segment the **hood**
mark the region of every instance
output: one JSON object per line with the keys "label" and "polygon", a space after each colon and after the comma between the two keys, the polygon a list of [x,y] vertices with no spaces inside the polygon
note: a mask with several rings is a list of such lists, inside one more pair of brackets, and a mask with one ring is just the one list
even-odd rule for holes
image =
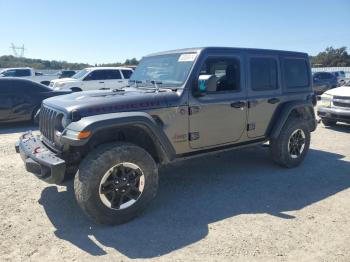
{"label": "hood", "polygon": [[349,96],[350,98],[350,86],[342,86],[340,87],[339,87],[332,89],[326,91],[325,94],[335,96]]}
{"label": "hood", "polygon": [[156,92],[153,90],[149,90],[137,88],[127,88],[123,91],[101,90],[77,92],[66,95],[54,97],[44,100],[43,104],[57,109],[66,112],[78,111],[81,117],[117,112],[138,111],[142,111],[157,108],[174,106],[180,97],[181,91],[174,92],[176,91],[167,90]]}

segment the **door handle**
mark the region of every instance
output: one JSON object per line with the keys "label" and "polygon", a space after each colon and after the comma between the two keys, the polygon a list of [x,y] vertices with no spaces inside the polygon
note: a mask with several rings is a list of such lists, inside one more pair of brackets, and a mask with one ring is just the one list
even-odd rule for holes
{"label": "door handle", "polygon": [[234,102],[230,104],[231,107],[236,108],[242,108],[246,106],[246,103],[242,101],[238,101],[240,102]]}
{"label": "door handle", "polygon": [[268,103],[272,104],[276,104],[276,103],[280,102],[280,99],[276,98],[270,98],[272,99],[268,99]]}
{"label": "door handle", "polygon": [[120,80],[119,79],[118,83],[122,83],[124,81]]}
{"label": "door handle", "polygon": [[98,82],[100,83],[104,83],[103,80],[102,82]]}

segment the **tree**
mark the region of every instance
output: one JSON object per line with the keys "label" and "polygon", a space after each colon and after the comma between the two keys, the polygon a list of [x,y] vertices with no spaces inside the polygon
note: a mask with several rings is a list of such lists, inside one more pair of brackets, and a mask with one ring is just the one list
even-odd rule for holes
{"label": "tree", "polygon": [[328,47],[324,50],[326,51],[321,52],[317,55],[315,57],[311,57],[311,63],[313,67],[317,66],[328,67],[335,67],[340,66],[338,67],[346,66],[350,66],[350,56],[347,52],[347,48],[346,47],[342,47],[335,49],[332,47]]}

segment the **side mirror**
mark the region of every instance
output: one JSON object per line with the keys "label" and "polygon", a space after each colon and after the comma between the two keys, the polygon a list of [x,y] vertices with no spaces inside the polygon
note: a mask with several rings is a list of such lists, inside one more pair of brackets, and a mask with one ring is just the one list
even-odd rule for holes
{"label": "side mirror", "polygon": [[207,91],[214,90],[216,90],[216,86],[215,75],[200,75],[198,79],[198,83],[194,91],[194,96],[198,97],[206,95]]}
{"label": "side mirror", "polygon": [[314,77],[313,80],[314,82],[318,82],[320,80],[319,77]]}

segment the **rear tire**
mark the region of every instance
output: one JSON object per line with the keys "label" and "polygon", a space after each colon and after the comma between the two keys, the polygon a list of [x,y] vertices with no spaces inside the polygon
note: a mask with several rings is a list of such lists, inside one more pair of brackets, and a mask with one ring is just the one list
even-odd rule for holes
{"label": "rear tire", "polygon": [[327,119],[323,119],[321,120],[324,125],[327,126],[335,126],[337,122],[338,121]]}
{"label": "rear tire", "polygon": [[295,167],[299,165],[303,160],[308,151],[310,144],[310,133],[309,128],[307,124],[304,120],[298,118],[290,117],[284,125],[278,137],[270,139],[270,150],[272,157],[273,161],[281,166],[289,168]]}
{"label": "rear tire", "polygon": [[[83,160],[75,177],[74,184],[75,195],[78,203],[85,214],[91,219],[97,223],[102,224],[108,224],[112,225],[125,223],[140,215],[155,196],[158,188],[158,172],[156,163],[148,152],[141,148],[135,145],[127,143],[114,143],[100,146],[92,152]],[[128,179],[123,178],[128,176]]]}

